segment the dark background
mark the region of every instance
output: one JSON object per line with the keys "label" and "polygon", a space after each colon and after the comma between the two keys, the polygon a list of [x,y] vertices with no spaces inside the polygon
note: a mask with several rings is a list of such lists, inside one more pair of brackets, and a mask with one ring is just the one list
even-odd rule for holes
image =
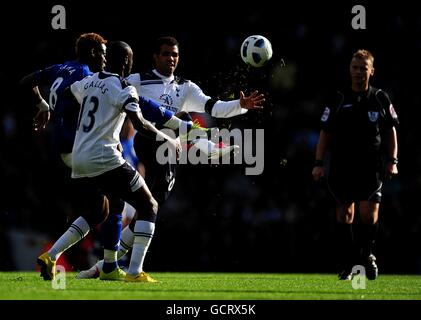
{"label": "dark background", "polygon": [[[421,221],[419,200],[421,179],[418,125],[421,111],[419,83],[421,48],[421,18],[416,16],[414,5],[354,2],[335,4],[325,1],[270,4],[254,2],[229,3],[220,1],[182,5],[177,2],[124,2],[111,4],[97,1],[73,3],[48,2],[32,5],[14,3],[1,10],[2,49],[0,73],[2,96],[0,112],[0,180],[3,186],[1,195],[0,224],[1,249],[5,258],[0,261],[0,270],[15,270],[8,230],[14,228],[28,232],[40,232],[55,240],[68,226],[66,219],[69,209],[54,181],[50,144],[50,131],[38,136],[31,131],[32,118],[36,111],[18,85],[18,80],[26,74],[51,64],[74,59],[74,40],[83,32],[96,32],[111,40],[123,40],[131,45],[135,54],[134,72],[150,67],[150,43],[160,35],[174,35],[180,42],[180,61],[177,73],[197,83],[209,95],[221,98],[238,98],[240,89],[250,92],[256,88],[267,95],[265,110],[218,123],[233,128],[265,128],[265,165],[263,175],[246,177],[242,165],[208,166],[181,166],[173,194],[159,214],[155,236],[145,263],[145,269],[156,271],[241,271],[264,272],[335,272],[335,245],[333,239],[334,217],[334,203],[323,184],[313,183],[311,174],[324,94],[333,88],[349,84],[348,65],[353,52],[363,47],[374,53],[376,73],[371,83],[389,92],[400,118],[399,137],[400,176],[385,184],[380,216],[380,232],[376,251],[381,273],[421,273]],[[240,60],[239,49],[242,41],[251,34],[263,34],[273,43],[274,55],[268,66],[257,69],[249,68]],[[76,269],[85,268],[87,261],[80,258],[83,252],[93,254],[100,252],[98,242],[70,249],[69,256]],[[357,4],[366,6],[367,30],[353,30],[351,8]],[[53,30],[51,26],[53,4],[63,4],[66,9],[66,30]],[[286,65],[282,69],[279,65],[282,59]]]}

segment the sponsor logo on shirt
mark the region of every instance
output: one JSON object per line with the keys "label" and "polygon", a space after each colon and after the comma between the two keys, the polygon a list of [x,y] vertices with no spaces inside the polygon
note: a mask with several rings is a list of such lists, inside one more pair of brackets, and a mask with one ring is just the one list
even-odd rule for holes
{"label": "sponsor logo on shirt", "polygon": [[372,122],[376,122],[378,118],[379,113],[374,111],[368,111],[368,116],[370,121]]}
{"label": "sponsor logo on shirt", "polygon": [[159,98],[162,102],[163,104],[167,106],[171,106],[173,103],[173,98],[168,94],[162,94]]}

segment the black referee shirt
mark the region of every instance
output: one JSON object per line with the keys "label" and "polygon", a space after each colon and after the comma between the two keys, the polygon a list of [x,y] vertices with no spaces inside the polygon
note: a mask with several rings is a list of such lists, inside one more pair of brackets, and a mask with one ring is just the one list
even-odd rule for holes
{"label": "black referee shirt", "polygon": [[332,155],[340,156],[341,158],[346,157],[347,159],[366,158],[366,156],[379,156],[380,152],[382,133],[386,130],[398,125],[398,118],[389,97],[386,92],[375,88],[370,85],[368,90],[364,92],[356,92],[349,88],[336,92],[328,98],[321,120],[321,126],[323,130],[331,135],[331,149]]}

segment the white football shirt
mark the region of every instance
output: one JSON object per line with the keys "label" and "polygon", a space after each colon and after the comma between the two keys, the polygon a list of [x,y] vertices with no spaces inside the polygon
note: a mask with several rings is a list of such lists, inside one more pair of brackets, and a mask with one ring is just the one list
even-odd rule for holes
{"label": "white football shirt", "polygon": [[[190,112],[206,112],[205,105],[212,98],[204,94],[200,87],[191,81],[179,78],[174,76],[166,77],[162,75],[156,70],[152,70],[151,72],[130,74],[126,80],[137,89],[139,95],[153,100],[172,112],[177,113],[181,111]],[[218,118],[227,118],[246,113],[249,110],[240,107],[239,99],[230,101],[216,101],[212,109],[211,115]]]}
{"label": "white football shirt", "polygon": [[118,148],[120,132],[126,116],[125,110],[136,112],[140,110],[138,103],[139,98],[135,88],[132,86],[125,86],[117,75],[106,72],[100,72],[73,83],[70,88],[73,94],[81,105],[75,140],[72,153],[72,178],[89,177],[93,177],[118,167],[125,162],[124,158]]}

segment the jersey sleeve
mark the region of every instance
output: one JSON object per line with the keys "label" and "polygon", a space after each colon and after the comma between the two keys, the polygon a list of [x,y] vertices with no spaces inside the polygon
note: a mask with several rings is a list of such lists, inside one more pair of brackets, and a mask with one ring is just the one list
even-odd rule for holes
{"label": "jersey sleeve", "polygon": [[376,94],[376,98],[377,98],[380,104],[382,109],[381,114],[383,115],[384,123],[385,128],[390,128],[395,127],[399,125],[399,121],[398,116],[396,112],[389,96],[387,93],[381,90],[377,90],[379,91]]}
{"label": "jersey sleeve", "polygon": [[116,105],[121,107],[123,110],[128,111],[137,112],[141,111],[139,105],[139,97],[135,88],[135,87],[131,86],[127,86],[121,90],[117,97]]}
{"label": "jersey sleeve", "polygon": [[36,71],[34,74],[34,82],[38,85],[46,85],[51,83],[54,79],[54,77],[56,73],[60,66],[61,65],[56,64],[48,67],[44,69]]}
{"label": "jersey sleeve", "polygon": [[337,93],[332,93],[328,95],[325,101],[324,109],[320,119],[320,123],[321,129],[330,134],[333,130],[333,126],[335,122],[336,118],[336,112],[338,108],[341,104],[343,100],[343,96],[344,95],[339,92],[335,92]]}
{"label": "jersey sleeve", "polygon": [[145,119],[156,124],[157,126],[161,126],[173,117],[174,113],[161,106],[157,103],[152,100],[146,98],[140,95],[139,100],[139,105],[143,115]]}
{"label": "jersey sleeve", "polygon": [[140,93],[141,81],[140,74],[138,73],[134,73],[136,74],[130,74],[126,79],[129,84],[135,87],[138,93]]}
{"label": "jersey sleeve", "polygon": [[246,113],[248,110],[241,107],[239,99],[235,100],[227,101],[222,101],[220,100],[216,101],[212,109],[211,114],[213,117],[220,118],[228,118]]}
{"label": "jersey sleeve", "polygon": [[83,97],[83,93],[84,81],[82,80],[78,81],[75,81],[72,85],[71,83],[70,88],[71,92],[78,102],[80,104],[82,101]]}
{"label": "jersey sleeve", "polygon": [[329,133],[332,131],[332,127],[334,115],[333,117],[332,112],[332,108],[328,105],[326,105],[323,111],[322,115],[320,119],[320,125],[321,129]]}
{"label": "jersey sleeve", "polygon": [[246,113],[249,110],[241,108],[240,104],[238,99],[229,101],[214,100],[209,96],[203,93],[202,89],[199,86],[192,82],[189,82],[189,87],[190,93],[186,101],[187,109],[188,111],[197,112],[206,112],[214,117],[219,118],[227,118],[235,116]]}
{"label": "jersey sleeve", "polygon": [[188,81],[188,87],[189,93],[186,98],[185,103],[186,107],[186,111],[191,112],[195,112],[204,113],[205,111],[205,106],[208,100],[212,99],[211,98],[210,96],[205,95],[200,87],[194,83],[190,81]]}

